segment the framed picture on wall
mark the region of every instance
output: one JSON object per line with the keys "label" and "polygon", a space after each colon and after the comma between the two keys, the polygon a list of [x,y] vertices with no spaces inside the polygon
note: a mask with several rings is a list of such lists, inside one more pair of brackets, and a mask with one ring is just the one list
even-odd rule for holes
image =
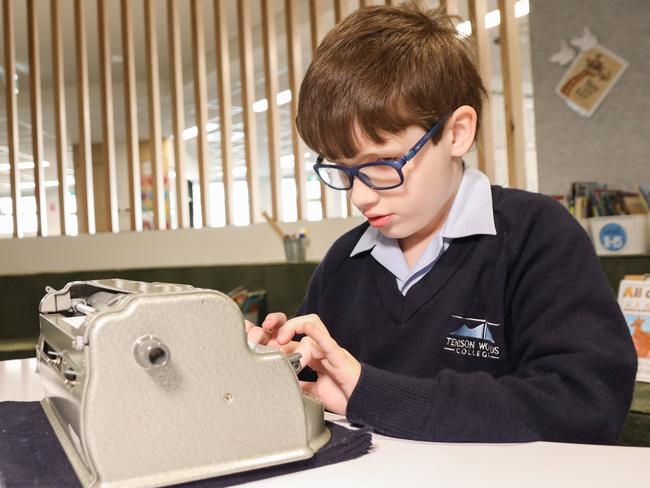
{"label": "framed picture on wall", "polygon": [[557,86],[556,93],[565,100],[568,106],[585,117],[590,117],[603,101],[629,64],[623,59],[601,45],[597,44],[590,49],[580,52]]}

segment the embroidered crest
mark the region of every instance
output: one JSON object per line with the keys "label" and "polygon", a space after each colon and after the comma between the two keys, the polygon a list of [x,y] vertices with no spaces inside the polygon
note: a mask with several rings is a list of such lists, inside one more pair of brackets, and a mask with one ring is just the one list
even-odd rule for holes
{"label": "embroidered crest", "polygon": [[463,317],[456,315],[452,315],[452,319],[454,324],[454,329],[448,333],[445,339],[444,350],[463,356],[467,356],[481,358],[500,359],[500,347],[496,342],[489,327],[499,327],[500,324],[488,322],[486,319]]}

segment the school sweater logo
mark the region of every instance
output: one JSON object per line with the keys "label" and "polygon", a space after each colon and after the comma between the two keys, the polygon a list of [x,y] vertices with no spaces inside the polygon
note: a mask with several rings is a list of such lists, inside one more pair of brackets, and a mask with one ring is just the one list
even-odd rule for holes
{"label": "school sweater logo", "polygon": [[484,319],[471,318],[452,315],[455,325],[455,329],[448,333],[445,341],[444,350],[449,351],[458,355],[494,359],[499,359],[500,355],[500,346],[497,346],[489,327],[497,327],[501,324],[492,323]]}

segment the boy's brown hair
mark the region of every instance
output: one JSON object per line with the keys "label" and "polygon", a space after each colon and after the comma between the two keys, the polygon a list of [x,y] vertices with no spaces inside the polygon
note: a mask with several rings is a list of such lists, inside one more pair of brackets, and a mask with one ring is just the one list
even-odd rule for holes
{"label": "boy's brown hair", "polygon": [[[475,109],[480,120],[483,98],[486,93],[476,66],[472,41],[458,33],[453,22],[456,18],[446,15],[441,9],[425,10],[413,2],[403,7],[379,6],[359,9],[331,30],[325,37],[317,50],[301,85],[297,121],[298,131],[307,145],[324,157],[330,160],[355,157],[358,151],[354,129],[358,128],[374,142],[383,143],[380,131],[396,134],[413,125],[428,129],[441,117],[452,112],[461,105],[469,105]],[[434,144],[439,142],[442,130],[433,137]]]}

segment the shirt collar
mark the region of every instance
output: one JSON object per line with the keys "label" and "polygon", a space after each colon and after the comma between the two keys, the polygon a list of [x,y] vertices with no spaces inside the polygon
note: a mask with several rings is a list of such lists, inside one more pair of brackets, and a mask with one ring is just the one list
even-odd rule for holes
{"label": "shirt collar", "polygon": [[[459,188],[441,232],[442,239],[451,239],[483,234],[488,235],[496,235],[496,231],[493,212],[491,186],[488,178],[481,172],[475,169],[465,167]],[[382,235],[378,229],[370,226],[365,231],[350,254],[351,257],[371,249],[382,239],[382,244],[386,244],[390,241],[396,241]]]}
{"label": "shirt collar", "polygon": [[476,169],[465,168],[460,186],[442,230],[442,238],[459,238],[474,235],[496,235],[490,182],[486,175]]}

